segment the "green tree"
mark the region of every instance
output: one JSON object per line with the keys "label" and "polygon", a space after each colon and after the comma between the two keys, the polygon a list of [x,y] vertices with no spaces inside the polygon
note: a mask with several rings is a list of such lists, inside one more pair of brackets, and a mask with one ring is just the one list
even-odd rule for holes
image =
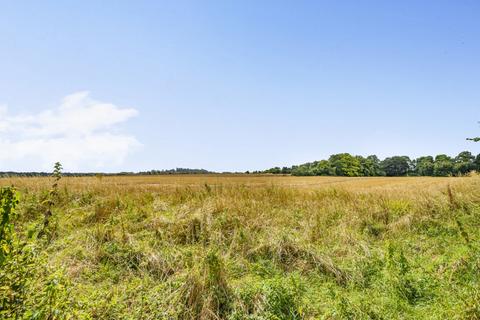
{"label": "green tree", "polygon": [[290,174],[291,172],[291,168],[287,167],[282,167],[281,172],[283,174]]}
{"label": "green tree", "polygon": [[309,164],[302,164],[304,165],[294,166],[292,168],[292,172],[291,174],[295,176],[309,176],[313,175],[313,174],[310,168]]}
{"label": "green tree", "polygon": [[411,161],[409,157],[407,156],[395,156],[384,159],[383,162],[382,160],[381,166],[387,176],[405,176],[409,172],[411,165]]}
{"label": "green tree", "polygon": [[278,174],[282,173],[281,172],[281,171],[280,167],[275,167],[265,170],[265,173]]}
{"label": "green tree", "polygon": [[433,176],[434,172],[434,160],[432,156],[423,156],[425,157],[420,157],[415,160],[415,169],[414,171],[417,175],[422,176]]}
{"label": "green tree", "polygon": [[313,175],[320,176],[325,176],[330,175],[333,173],[332,172],[329,161],[325,160],[320,160],[322,161],[315,161],[311,166],[311,171]]}
{"label": "green tree", "polygon": [[480,171],[480,154],[478,154],[475,159],[474,161],[475,169],[476,171]]}
{"label": "green tree", "polygon": [[453,175],[454,173],[454,163],[452,158],[444,154],[440,154],[435,157],[434,170],[434,176],[446,176]]}
{"label": "green tree", "polygon": [[361,176],[380,176],[382,175],[382,171],[380,165],[380,161],[376,155],[371,155],[365,158],[361,156],[357,156],[355,157],[359,160],[361,169],[360,168],[361,174]]}
{"label": "green tree", "polygon": [[454,160],[455,161],[453,170],[455,174],[466,174],[476,169],[475,162],[474,164],[475,156],[473,156],[471,152],[467,151],[464,151],[460,153],[459,154]]}
{"label": "green tree", "polygon": [[358,158],[353,156],[348,153],[340,153],[342,154],[337,154],[330,156],[329,161],[330,165],[332,168],[335,175],[340,176],[361,176],[361,164]]}
{"label": "green tree", "polygon": [[475,159],[475,155],[474,157],[471,152],[467,151],[462,151],[464,152],[460,152],[455,159],[455,161],[464,162],[471,162]]}
{"label": "green tree", "polygon": [[373,176],[384,176],[385,174],[381,167],[381,162],[379,158],[375,155],[370,155],[366,158],[370,166],[370,167],[373,172]]}
{"label": "green tree", "polygon": [[372,176],[374,171],[372,167],[372,165],[367,159],[362,156],[355,156],[356,160],[357,158],[360,164],[360,175],[363,176]]}

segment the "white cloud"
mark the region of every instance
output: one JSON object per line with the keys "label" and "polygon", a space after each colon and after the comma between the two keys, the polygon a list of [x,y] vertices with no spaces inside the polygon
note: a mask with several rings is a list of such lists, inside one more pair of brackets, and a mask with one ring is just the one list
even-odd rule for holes
{"label": "white cloud", "polygon": [[64,165],[65,169],[71,171],[78,170],[82,171],[100,169],[122,164],[129,153],[141,144],[132,136],[119,133],[116,127],[121,123],[126,121],[138,114],[137,110],[132,108],[121,108],[113,104],[96,101],[90,98],[88,92],[78,92],[65,97],[60,105],[56,108],[43,111],[37,114],[30,114],[10,115],[7,106],[0,106],[0,171],[13,170],[49,170],[54,162],[59,161]]}

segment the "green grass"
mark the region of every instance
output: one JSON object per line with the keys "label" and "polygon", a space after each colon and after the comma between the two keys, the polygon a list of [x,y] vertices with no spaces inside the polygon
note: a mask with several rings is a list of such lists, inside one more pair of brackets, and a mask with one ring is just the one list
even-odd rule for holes
{"label": "green grass", "polygon": [[[14,223],[18,238],[27,242],[31,249],[17,255],[7,271],[27,279],[20,299],[0,312],[1,318],[69,319],[480,319],[480,177],[474,176],[469,178],[407,180],[372,188],[362,187],[378,180],[358,180],[354,186],[331,185],[304,188],[272,183],[253,186],[243,183],[221,183],[221,177],[193,185],[180,182],[160,188],[147,185],[136,187],[127,178],[113,187],[91,178],[90,184],[75,184],[74,179],[60,185],[52,211],[55,221],[50,241],[27,239],[27,233],[33,234],[43,224],[45,205],[41,202],[48,192],[48,180],[23,181],[19,183],[20,201]],[[13,291],[5,271],[0,279],[3,293]]]}

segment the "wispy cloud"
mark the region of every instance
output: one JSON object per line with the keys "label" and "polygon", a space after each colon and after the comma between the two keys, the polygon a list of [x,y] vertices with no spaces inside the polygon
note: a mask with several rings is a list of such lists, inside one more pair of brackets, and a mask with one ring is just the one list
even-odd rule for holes
{"label": "wispy cloud", "polygon": [[57,108],[45,110],[36,114],[25,114],[11,115],[6,106],[0,106],[0,166],[0,170],[20,170],[49,169],[55,161],[61,161],[67,170],[87,170],[98,169],[122,164],[129,153],[141,144],[132,136],[118,132],[117,128],[119,124],[127,121],[138,114],[138,110],[131,108],[121,108],[113,104],[100,102],[90,98],[88,92],[78,92],[65,97]]}

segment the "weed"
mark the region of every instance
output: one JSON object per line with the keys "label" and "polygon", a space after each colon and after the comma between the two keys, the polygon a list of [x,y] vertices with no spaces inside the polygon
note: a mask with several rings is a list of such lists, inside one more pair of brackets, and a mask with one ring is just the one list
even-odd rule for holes
{"label": "weed", "polygon": [[38,234],[39,238],[45,236],[48,244],[52,239],[56,234],[57,225],[58,221],[56,219],[52,222],[53,213],[53,209],[59,196],[59,183],[62,177],[61,172],[62,166],[59,162],[55,162],[54,169],[52,175],[54,181],[51,188],[42,203],[45,207],[44,212],[44,216],[42,228]]}

